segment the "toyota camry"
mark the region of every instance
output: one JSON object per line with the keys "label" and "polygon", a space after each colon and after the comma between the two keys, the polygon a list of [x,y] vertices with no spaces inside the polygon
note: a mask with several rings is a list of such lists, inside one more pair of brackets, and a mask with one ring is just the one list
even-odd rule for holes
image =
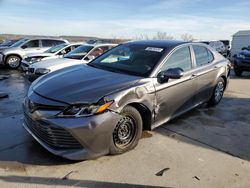
{"label": "toyota camry", "polygon": [[141,136],[143,130],[151,130],[176,117],[204,103],[213,106],[217,105],[221,100],[229,79],[230,70],[229,61],[206,44],[177,41],[166,41],[133,41],[122,44],[108,51],[88,64],[83,64],[61,69],[41,77],[32,84],[23,105],[24,113],[24,128],[45,148],[54,154],[73,160],[84,160],[108,154],[121,154],[136,147]]}

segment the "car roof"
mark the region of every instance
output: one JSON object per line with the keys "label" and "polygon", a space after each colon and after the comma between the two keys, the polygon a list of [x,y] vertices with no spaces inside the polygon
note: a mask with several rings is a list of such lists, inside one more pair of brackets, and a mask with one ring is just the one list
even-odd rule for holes
{"label": "car roof", "polygon": [[66,39],[61,38],[57,38],[43,37],[34,37],[30,38],[23,38],[21,39],[28,40],[54,40],[67,41]]}
{"label": "car roof", "polygon": [[71,42],[68,44],[69,46],[74,45],[84,45],[86,43],[84,42]]}
{"label": "car roof", "polygon": [[174,40],[141,40],[139,41],[130,41],[125,43],[131,43],[140,45],[144,45],[158,47],[162,47],[173,48],[182,44],[185,44],[189,42]]}
{"label": "car roof", "polygon": [[96,44],[92,44],[84,43],[83,45],[95,47],[108,46],[116,46],[119,44],[110,43],[106,43]]}

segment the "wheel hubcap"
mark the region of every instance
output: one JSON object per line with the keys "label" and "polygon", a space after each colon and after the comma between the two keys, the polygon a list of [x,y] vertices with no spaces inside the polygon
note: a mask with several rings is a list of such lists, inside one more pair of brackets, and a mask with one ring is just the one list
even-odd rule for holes
{"label": "wheel hubcap", "polygon": [[223,95],[224,90],[224,86],[223,82],[219,82],[216,87],[215,92],[215,98],[216,102],[219,102],[221,99]]}
{"label": "wheel hubcap", "polygon": [[18,67],[19,63],[19,58],[15,57],[11,57],[8,61],[9,66],[13,68],[14,68]]}
{"label": "wheel hubcap", "polygon": [[129,117],[123,117],[118,123],[113,133],[113,138],[115,146],[122,149],[126,147],[131,143],[134,138],[135,134],[135,125],[133,119]]}

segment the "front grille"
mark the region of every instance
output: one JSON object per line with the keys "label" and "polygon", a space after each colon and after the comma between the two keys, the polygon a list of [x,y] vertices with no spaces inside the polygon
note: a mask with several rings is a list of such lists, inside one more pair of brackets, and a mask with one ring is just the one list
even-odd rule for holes
{"label": "front grille", "polygon": [[83,148],[81,144],[68,132],[64,129],[60,127],[52,126],[45,123],[41,123],[32,119],[26,114],[25,115],[25,121],[27,126],[33,134],[46,144],[51,147],[55,149],[79,149]]}
{"label": "front grille", "polygon": [[28,109],[32,112],[36,111],[37,110],[52,110],[61,111],[65,110],[66,107],[64,106],[55,106],[40,104],[34,102],[27,98],[25,102],[26,102],[26,105]]}
{"label": "front grille", "polygon": [[28,68],[28,72],[33,73],[35,72],[35,69],[33,68]]}

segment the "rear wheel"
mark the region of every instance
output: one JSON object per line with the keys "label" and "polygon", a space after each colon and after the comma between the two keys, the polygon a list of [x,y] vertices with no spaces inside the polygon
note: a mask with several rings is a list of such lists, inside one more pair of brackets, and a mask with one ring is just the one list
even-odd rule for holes
{"label": "rear wheel", "polygon": [[212,96],[209,101],[208,104],[210,106],[216,106],[221,100],[223,96],[225,88],[225,83],[224,79],[220,77],[218,80],[213,92]]}
{"label": "rear wheel", "polygon": [[20,65],[21,61],[21,58],[15,55],[11,55],[9,56],[8,56],[6,60],[6,64],[9,68],[13,69],[17,69]]}
{"label": "rear wheel", "polygon": [[126,106],[122,111],[121,115],[122,115],[121,119],[120,119],[115,128],[113,131],[111,140],[110,145],[110,153],[113,154],[120,154],[132,149],[137,145],[142,133],[142,119],[140,114],[137,109],[131,106]]}
{"label": "rear wheel", "polygon": [[241,76],[243,71],[238,68],[234,68],[235,75],[239,77]]}

